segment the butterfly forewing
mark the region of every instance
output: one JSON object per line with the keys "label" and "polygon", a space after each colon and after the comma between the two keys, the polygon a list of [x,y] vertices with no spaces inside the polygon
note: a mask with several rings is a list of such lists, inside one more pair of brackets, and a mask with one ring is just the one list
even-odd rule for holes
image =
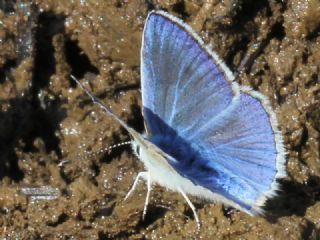
{"label": "butterfly forewing", "polygon": [[[209,117],[214,117],[230,105],[233,98],[237,91],[232,88],[232,84],[230,79],[226,80],[227,76],[220,70],[221,66],[216,63],[211,55],[207,53],[199,43],[200,39],[196,39],[184,30],[184,26],[177,24],[171,20],[165,15],[154,13],[149,15],[145,28],[143,37],[142,56],[141,60],[142,64],[141,72],[142,78],[142,90],[143,107],[148,109],[162,119],[166,124],[179,131],[192,132],[195,128],[194,123],[202,124],[206,122]],[[148,114],[144,112],[145,119],[148,123],[153,134],[163,133],[157,124],[150,121]],[[229,72],[229,79],[233,75]]]}

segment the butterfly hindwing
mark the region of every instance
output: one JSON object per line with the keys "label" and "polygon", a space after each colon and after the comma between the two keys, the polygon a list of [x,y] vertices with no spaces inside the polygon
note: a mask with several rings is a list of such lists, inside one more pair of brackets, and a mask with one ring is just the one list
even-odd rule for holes
{"label": "butterfly hindwing", "polygon": [[[284,165],[284,150],[281,135],[278,131],[275,116],[267,100],[261,94],[246,88],[241,93],[240,97],[233,110],[224,116],[223,121],[223,125],[213,123],[206,125],[205,129],[201,128],[188,140],[201,149],[200,154],[203,161],[198,163],[215,169],[219,174],[219,179],[215,176],[210,176],[205,173],[198,179],[198,183],[232,200],[249,212],[253,214],[259,213],[259,207],[263,206],[266,199],[274,194],[277,189],[276,179],[285,176]],[[196,162],[192,169],[197,169]],[[191,172],[190,177],[196,174]]]}

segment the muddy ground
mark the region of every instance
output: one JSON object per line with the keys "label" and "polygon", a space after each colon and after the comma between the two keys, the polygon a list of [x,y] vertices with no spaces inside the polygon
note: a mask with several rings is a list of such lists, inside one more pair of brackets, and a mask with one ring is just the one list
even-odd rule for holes
{"label": "muddy ground", "polygon": [[[258,0],[209,0],[204,3],[198,0],[185,1],[181,0],[161,1],[153,0],[77,0],[73,1],[57,0],[12,1],[0,0],[0,230],[0,239],[320,239],[320,18],[320,0]],[[129,140],[128,134],[96,106],[91,101],[70,78],[70,73],[88,85],[94,93],[137,130],[143,131],[143,120],[140,112],[141,100],[140,92],[139,53],[142,29],[148,12],[153,9],[163,9],[183,19],[192,26],[205,42],[214,48],[232,70],[236,70],[247,53],[255,52],[252,64],[236,81],[250,86],[268,96],[277,115],[287,150],[287,177],[281,180],[282,190],[277,197],[269,201],[266,207],[268,214],[264,217],[252,217],[219,204],[205,203],[197,198],[192,198],[202,222],[201,232],[197,235],[192,212],[179,194],[170,192],[160,187],[154,187],[148,212],[145,220],[141,219],[146,191],[145,184],[140,183],[138,190],[125,202],[124,197],[138,172],[144,168],[127,145],[110,151],[107,147]]]}

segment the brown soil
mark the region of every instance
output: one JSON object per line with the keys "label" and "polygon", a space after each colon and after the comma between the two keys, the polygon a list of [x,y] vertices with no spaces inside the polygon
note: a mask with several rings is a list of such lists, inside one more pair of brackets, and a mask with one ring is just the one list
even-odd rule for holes
{"label": "brown soil", "polygon": [[[12,1],[0,0],[0,80],[0,239],[277,239],[320,239],[320,26],[320,0],[268,0],[259,1],[247,0],[208,0],[205,4],[197,0],[147,1],[143,0],[77,1],[54,0]],[[267,204],[268,213],[266,217],[252,217],[238,211],[224,208],[222,204],[209,204],[192,197],[202,221],[201,234],[196,234],[196,226],[191,210],[179,194],[170,192],[160,187],[154,187],[146,219],[141,219],[146,191],[145,184],[140,183],[138,190],[125,202],[124,197],[137,174],[143,167],[128,146],[106,151],[107,147],[129,139],[128,134],[102,111],[70,80],[70,73],[88,84],[93,92],[116,111],[123,119],[140,131],[144,130],[140,111],[141,99],[139,89],[139,52],[144,21],[150,9],[163,9],[185,20],[215,49],[234,71],[247,53],[259,46],[258,51],[250,68],[239,77],[238,82],[253,87],[269,97],[277,114],[288,152],[287,177],[281,181],[283,191]],[[29,188],[48,187],[44,192],[28,193]]]}

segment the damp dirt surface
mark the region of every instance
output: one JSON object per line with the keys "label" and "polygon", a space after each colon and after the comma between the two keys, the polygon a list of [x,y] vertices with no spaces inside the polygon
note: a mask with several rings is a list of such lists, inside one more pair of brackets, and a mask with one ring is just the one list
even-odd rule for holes
{"label": "damp dirt surface", "polygon": [[[320,0],[261,0],[194,1],[120,0],[101,1],[79,0],[74,1],[56,0],[13,1],[0,0],[0,239],[275,239],[320,239],[320,8]],[[143,119],[141,115],[140,68],[140,59],[141,36],[147,13],[154,9],[162,9],[185,20],[221,57],[232,70],[236,71],[245,57],[249,56],[249,63],[236,80],[240,84],[252,87],[267,96],[275,110],[288,154],[286,167],[288,176],[281,180],[281,189],[278,196],[267,202],[265,217],[253,217],[218,203],[210,203],[191,197],[202,223],[201,231],[197,233],[196,223],[191,210],[181,195],[157,186],[153,187],[149,207],[144,221],[142,215],[146,192],[146,184],[140,182],[135,192],[124,202],[124,198],[138,173],[144,169],[128,145],[109,150],[109,146],[130,140],[127,132],[105,114],[70,78],[71,74],[88,86],[92,92],[114,110],[125,121],[139,131],[143,132]]]}

